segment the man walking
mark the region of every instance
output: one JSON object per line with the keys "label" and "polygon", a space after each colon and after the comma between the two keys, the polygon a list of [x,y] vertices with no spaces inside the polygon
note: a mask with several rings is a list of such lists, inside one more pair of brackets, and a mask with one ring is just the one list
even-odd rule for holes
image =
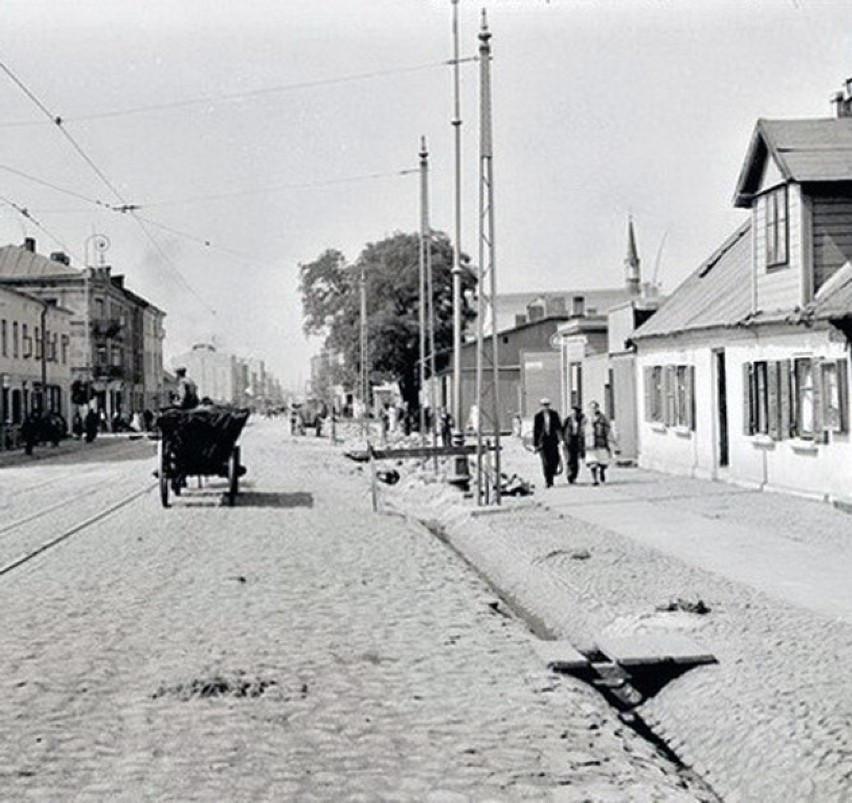
{"label": "man walking", "polygon": [[574,484],[578,475],[580,462],[585,456],[585,428],[586,418],[579,405],[574,405],[571,414],[565,420],[563,424],[563,437],[566,461],[566,477],[569,484]]}
{"label": "man walking", "polygon": [[550,399],[542,398],[540,402],[541,408],[534,417],[534,450],[540,454],[546,487],[552,487],[554,477],[557,472],[559,461],[559,448],[562,438],[562,429],[558,413],[550,408]]}

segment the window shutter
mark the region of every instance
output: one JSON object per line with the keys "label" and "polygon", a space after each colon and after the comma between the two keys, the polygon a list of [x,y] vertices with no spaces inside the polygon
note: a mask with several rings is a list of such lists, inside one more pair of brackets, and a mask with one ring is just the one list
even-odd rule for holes
{"label": "window shutter", "polygon": [[663,372],[664,386],[664,422],[667,426],[671,426],[674,422],[674,414],[675,366],[671,365],[666,365]]}
{"label": "window shutter", "polygon": [[774,440],[780,440],[782,436],[780,432],[779,395],[779,363],[775,361],[771,361],[767,363],[767,402],[768,434]]}
{"label": "window shutter", "polygon": [[651,423],[654,419],[654,371],[653,366],[646,366],[643,368],[644,382],[644,420]]}
{"label": "window shutter", "polygon": [[751,363],[743,363],[743,432],[747,435],[752,435],[754,431],[752,395],[752,384],[753,367]]}
{"label": "window shutter", "polygon": [[828,434],[824,427],[823,392],[824,386],[823,363],[822,358],[813,358],[812,365],[813,407],[813,435],[815,443],[827,443],[828,439]]}
{"label": "window shutter", "polygon": [[780,439],[790,438],[793,427],[791,381],[791,360],[783,360],[778,363],[779,399]]}
{"label": "window shutter", "polygon": [[695,369],[694,365],[688,365],[686,372],[686,407],[687,425],[690,430],[695,430],[695,395],[694,391],[695,377]]}
{"label": "window shutter", "polygon": [[849,431],[849,415],[848,402],[849,398],[848,389],[848,372],[847,361],[845,358],[837,361],[837,374],[839,405],[839,431],[845,433]]}

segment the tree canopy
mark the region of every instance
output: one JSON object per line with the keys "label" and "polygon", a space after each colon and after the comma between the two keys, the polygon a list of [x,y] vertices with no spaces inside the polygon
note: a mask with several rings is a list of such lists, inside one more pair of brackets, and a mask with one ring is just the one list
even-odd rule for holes
{"label": "tree canopy", "polygon": [[[307,335],[323,337],[327,352],[342,355],[342,363],[336,366],[334,381],[354,388],[360,373],[360,273],[363,266],[366,280],[368,351],[368,370],[372,384],[388,381],[398,382],[402,397],[413,411],[417,408],[419,392],[419,264],[420,244],[419,235],[399,232],[383,240],[366,245],[353,265],[349,265],[341,251],[328,249],[314,261],[300,266],[300,284],[304,314],[303,329]],[[434,232],[431,243],[436,361],[438,371],[446,363],[452,346],[452,277],[453,247],[445,233]],[[462,325],[476,315],[468,306],[465,290],[475,288],[475,277],[466,255],[462,254]]]}

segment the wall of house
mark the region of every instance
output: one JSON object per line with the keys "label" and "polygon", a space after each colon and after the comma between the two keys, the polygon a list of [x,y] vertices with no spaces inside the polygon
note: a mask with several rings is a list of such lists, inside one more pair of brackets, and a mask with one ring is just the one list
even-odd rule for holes
{"label": "wall of house", "polygon": [[[846,433],[829,432],[825,443],[798,437],[774,438],[768,434],[747,434],[746,424],[744,364],[788,360],[805,357],[845,361],[847,382],[852,375],[848,352],[844,339],[832,329],[795,326],[775,326],[743,330],[729,330],[640,341],[636,364],[637,404],[639,423],[639,464],[646,468],[682,475],[728,480],[747,487],[797,493],[828,499],[849,497],[852,486],[852,438],[849,433],[849,386],[845,395]],[[668,364],[694,365],[694,426],[690,428],[647,421],[644,367]],[[726,387],[729,457],[728,467],[720,466],[715,349],[724,349],[726,364]]]}
{"label": "wall of house", "polygon": [[520,357],[521,375],[521,381],[519,391],[519,413],[522,418],[532,417],[538,409],[541,398],[546,397],[551,399],[554,405],[558,404],[561,394],[560,369],[560,355],[559,351],[521,351]]}
{"label": "wall of house", "polygon": [[614,410],[613,422],[620,454],[620,459],[632,461],[638,459],[638,428],[636,399],[637,395],[635,368],[635,355],[630,352],[611,356],[610,361]]}
{"label": "wall of house", "polygon": [[811,202],[812,212],[813,273],[813,287],[814,293],[839,269],[848,262],[852,261],[852,184],[843,184],[832,190],[815,189]]}
{"label": "wall of house", "polygon": [[757,197],[753,208],[754,224],[752,228],[753,247],[756,269],[756,299],[757,309],[767,312],[791,309],[803,303],[803,231],[808,224],[805,219],[809,214],[803,205],[801,187],[797,184],[788,184],[788,261],[786,265],[766,268],[766,243],[767,193]]}

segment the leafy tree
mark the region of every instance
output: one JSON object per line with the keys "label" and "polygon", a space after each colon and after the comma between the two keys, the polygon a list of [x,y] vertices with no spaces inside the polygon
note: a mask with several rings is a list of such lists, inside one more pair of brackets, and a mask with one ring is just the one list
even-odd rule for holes
{"label": "leafy tree", "polygon": [[[419,387],[419,235],[399,232],[383,240],[366,245],[353,266],[348,266],[342,252],[328,249],[314,261],[300,266],[300,280],[304,317],[303,328],[307,335],[324,337],[324,346],[331,352],[343,354],[340,381],[355,388],[360,374],[360,271],[364,268],[366,284],[369,372],[371,383],[397,381],[402,396],[411,411],[418,409]],[[431,244],[435,330],[436,366],[439,371],[447,362],[452,346],[452,275],[453,247],[445,233],[435,232]],[[475,277],[466,255],[462,254],[462,325],[476,316],[467,303],[465,290],[475,288]]]}

